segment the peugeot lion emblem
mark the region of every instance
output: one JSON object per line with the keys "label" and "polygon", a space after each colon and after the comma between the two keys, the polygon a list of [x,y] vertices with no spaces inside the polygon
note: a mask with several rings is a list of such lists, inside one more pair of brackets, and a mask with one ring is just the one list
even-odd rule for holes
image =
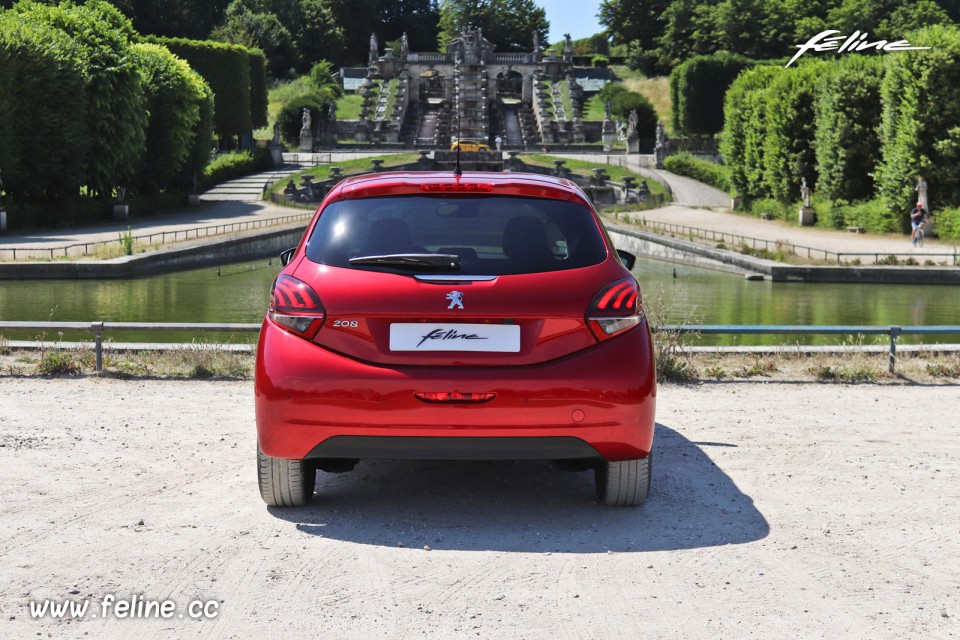
{"label": "peugeot lion emblem", "polygon": [[446,295],[446,299],[450,301],[448,309],[452,309],[456,308],[460,309],[464,309],[463,300],[463,293],[459,291],[452,291]]}

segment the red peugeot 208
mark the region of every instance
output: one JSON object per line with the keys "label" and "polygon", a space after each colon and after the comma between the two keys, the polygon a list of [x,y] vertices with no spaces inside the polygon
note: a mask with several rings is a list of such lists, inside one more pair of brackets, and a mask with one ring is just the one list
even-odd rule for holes
{"label": "red peugeot 208", "polygon": [[519,173],[380,173],[344,180],[329,193],[275,283],[258,344],[255,387],[260,494],[269,505],[300,506],[312,500],[317,471],[348,471],[362,458],[452,460],[548,459],[595,470],[598,499],[609,505],[640,505],[650,488],[656,388],[653,348],[637,281],[626,266],[634,256],[617,253],[585,194],[569,180]]}

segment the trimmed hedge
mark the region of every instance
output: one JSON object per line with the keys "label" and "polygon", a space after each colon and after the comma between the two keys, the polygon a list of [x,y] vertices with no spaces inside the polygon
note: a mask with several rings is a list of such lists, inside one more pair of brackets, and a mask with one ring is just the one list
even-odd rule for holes
{"label": "trimmed hedge", "polygon": [[923,176],[930,186],[931,210],[936,214],[938,208],[956,206],[960,201],[960,126],[960,31],[955,27],[934,26],[909,34],[909,41],[916,46],[932,46],[932,50],[899,52],[885,58],[886,73],[882,85],[882,119],[881,123],[882,159],[876,170],[877,192],[889,206],[895,218],[891,220],[891,228],[906,231],[909,227],[906,213],[916,200],[915,186],[918,176]]}
{"label": "trimmed hedge", "polygon": [[209,95],[209,90],[204,80],[185,62],[160,45],[143,43],[133,46],[142,77],[149,115],[146,142],[146,152],[139,166],[135,187],[148,192],[161,190],[172,182],[186,167],[194,141],[198,134],[201,117],[200,110],[201,104]]}
{"label": "trimmed hedge", "polygon": [[687,60],[672,71],[670,77],[670,88],[673,107],[672,113],[674,131],[700,136],[713,136],[723,129],[724,115],[723,106],[725,93],[739,74],[756,63],[746,57],[722,51],[711,55],[699,56]]}
{"label": "trimmed hedge", "polygon": [[874,183],[871,170],[880,160],[880,141],[878,131],[881,107],[879,96],[884,64],[880,58],[858,55],[844,57],[829,66],[818,82],[815,110],[815,153],[819,179],[817,185],[819,193],[829,199],[841,199],[849,201],[870,199],[874,193]]}
{"label": "trimmed hedge", "polygon": [[202,183],[206,185],[217,184],[224,181],[267,170],[272,169],[272,160],[268,151],[260,149],[254,149],[227,153],[218,156],[209,163],[204,170]]}
{"label": "trimmed hedge", "polygon": [[181,38],[157,38],[153,40],[165,46],[178,56],[184,59],[206,80],[213,92],[215,100],[214,129],[219,136],[228,137],[248,133],[252,130],[250,56],[246,47],[209,41],[198,41]]}
{"label": "trimmed hedge", "polygon": [[[80,7],[67,3],[51,6],[28,2],[17,3],[12,10],[17,19],[49,25],[67,34],[76,44],[82,57],[82,77],[84,81],[85,109],[81,112],[72,104],[73,119],[80,113],[86,127],[85,150],[82,181],[89,189],[101,194],[110,194],[115,186],[126,184],[130,179],[145,148],[146,110],[140,79],[131,50],[131,39],[136,36],[131,24],[114,6],[100,0],[91,0]],[[78,96],[61,86],[51,85],[58,95],[57,101],[69,102]],[[58,150],[56,155],[62,155],[64,150]],[[38,152],[30,148],[30,154]]]}
{"label": "trimmed hedge", "polygon": [[676,174],[690,177],[726,192],[730,192],[732,188],[729,168],[718,163],[698,158],[687,152],[666,157],[664,161],[665,168],[669,171]]}
{"label": "trimmed hedge", "polygon": [[763,180],[764,168],[764,138],[763,134],[767,112],[765,92],[779,73],[779,69],[771,66],[759,66],[746,70],[740,74],[727,92],[724,103],[724,129],[721,135],[721,152],[730,171],[730,179],[735,192],[747,199],[762,197],[769,194]]}
{"label": "trimmed hedge", "polygon": [[775,78],[766,94],[766,111],[764,134],[764,181],[769,195],[783,202],[799,199],[801,178],[806,177],[808,186],[813,190],[817,184],[816,163],[814,148],[814,103],[817,80],[824,67],[825,63],[811,62],[794,69],[784,69]]}
{"label": "trimmed hedge", "polygon": [[267,65],[265,54],[260,49],[250,48],[248,51],[250,67],[250,100],[251,122],[253,128],[262,128],[268,126],[268,102],[267,73],[266,69]]}
{"label": "trimmed hedge", "polygon": [[84,163],[89,142],[86,117],[87,105],[85,55],[78,42],[61,31],[38,19],[27,19],[21,14],[8,11],[0,13],[0,72],[16,90],[4,91],[1,101],[6,103],[7,116],[0,125],[5,130],[0,139],[0,166],[5,191],[10,198],[51,197],[78,193],[82,183]]}

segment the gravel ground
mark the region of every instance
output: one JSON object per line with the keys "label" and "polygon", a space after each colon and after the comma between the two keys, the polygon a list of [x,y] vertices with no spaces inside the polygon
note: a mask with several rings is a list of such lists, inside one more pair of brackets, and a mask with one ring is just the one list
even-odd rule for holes
{"label": "gravel ground", "polygon": [[[0,478],[4,507],[0,520],[0,638],[303,638],[685,638],[946,638],[960,636],[960,530],[960,447],[956,440],[960,399],[957,385],[829,385],[751,381],[660,386],[653,494],[642,509],[612,509],[595,505],[589,473],[561,473],[545,463],[465,463],[363,462],[353,473],[322,477],[315,506],[288,510],[266,509],[256,492],[252,383],[0,377]],[[171,601],[176,608],[169,619],[121,619],[101,612],[106,595]],[[32,619],[29,602],[91,602],[83,620]],[[191,619],[189,602],[205,603],[214,617]]]}

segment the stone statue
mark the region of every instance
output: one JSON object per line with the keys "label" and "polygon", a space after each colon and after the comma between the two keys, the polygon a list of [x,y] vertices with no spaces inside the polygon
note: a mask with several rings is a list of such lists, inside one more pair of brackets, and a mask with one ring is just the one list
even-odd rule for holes
{"label": "stone statue", "polygon": [[534,52],[539,52],[541,47],[540,35],[537,30],[533,30],[533,46]]}
{"label": "stone statue", "polygon": [[637,136],[638,115],[636,109],[632,109],[629,114],[628,119],[628,136]]}
{"label": "stone statue", "polygon": [[401,39],[401,53],[405,55],[409,50],[409,45],[407,33],[403,32]]}
{"label": "stone statue", "polygon": [[369,46],[371,52],[378,52],[378,41],[375,33],[372,33],[370,37],[370,48]]}
{"label": "stone statue", "polygon": [[572,39],[569,33],[564,34],[565,40],[565,46],[564,48],[565,52],[573,53]]}
{"label": "stone statue", "polygon": [[930,208],[928,202],[928,190],[927,183],[922,176],[918,176],[917,183],[915,189],[918,193],[917,202],[921,204],[923,208],[929,212]]}
{"label": "stone statue", "polygon": [[660,148],[665,147],[666,143],[666,139],[665,128],[662,121],[657,123],[655,135],[656,139],[655,144],[656,148]]}
{"label": "stone statue", "polygon": [[811,191],[807,184],[805,177],[802,177],[800,191],[803,204],[804,208],[810,208],[810,203]]}
{"label": "stone statue", "polygon": [[605,101],[605,113],[604,120],[611,120],[612,112],[612,104],[610,100]]}
{"label": "stone statue", "polygon": [[303,110],[302,118],[302,122],[301,135],[305,133],[310,133],[312,121],[311,120],[311,116],[309,108],[305,107]]}

